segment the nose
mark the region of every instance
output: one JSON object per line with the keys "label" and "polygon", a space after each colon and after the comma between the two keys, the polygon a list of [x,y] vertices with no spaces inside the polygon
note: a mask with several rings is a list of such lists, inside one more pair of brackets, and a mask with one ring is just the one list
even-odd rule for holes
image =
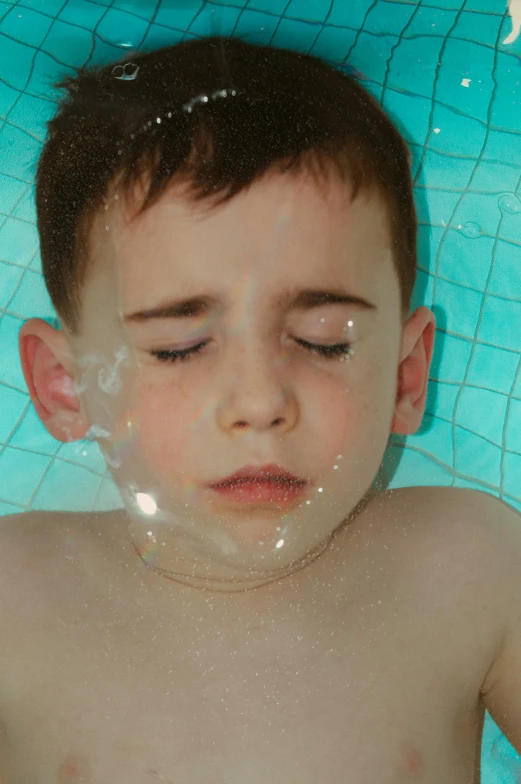
{"label": "nose", "polygon": [[218,421],[222,429],[229,431],[251,429],[259,432],[277,427],[283,433],[293,428],[298,420],[298,404],[291,380],[286,357],[274,358],[272,350],[254,351],[250,348],[247,356],[245,350],[234,370],[223,383],[223,397],[218,413]]}

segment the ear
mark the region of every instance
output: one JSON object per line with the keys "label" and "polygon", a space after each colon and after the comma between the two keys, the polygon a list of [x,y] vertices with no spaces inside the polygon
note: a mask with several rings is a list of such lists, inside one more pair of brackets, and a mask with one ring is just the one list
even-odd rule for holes
{"label": "ear", "polygon": [[414,434],[421,425],[425,409],[429,372],[433,354],[436,321],[433,313],[429,308],[422,306],[415,310],[406,323],[403,329],[400,360],[398,372],[398,388],[393,421],[391,427],[391,432],[402,435]]}
{"label": "ear", "polygon": [[19,347],[22,369],[31,399],[38,415],[50,434],[59,441],[68,442],[83,439],[90,426],[74,389],[73,373],[74,361],[64,332],[56,330],[44,321],[40,319],[33,318],[24,323],[19,334]]}

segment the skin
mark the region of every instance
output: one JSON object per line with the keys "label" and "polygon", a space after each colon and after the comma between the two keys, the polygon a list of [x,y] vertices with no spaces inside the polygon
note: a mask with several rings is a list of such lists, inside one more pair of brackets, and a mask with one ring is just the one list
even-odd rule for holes
{"label": "skin", "polygon": [[[82,293],[82,330],[79,336],[56,330],[40,319],[29,319],[20,331],[20,354],[25,378],[36,410],[51,435],[64,442],[83,438],[94,423],[107,435],[98,440],[124,498],[131,486],[157,501],[157,514],[149,516],[125,500],[129,534],[140,553],[155,544],[149,563],[187,585],[223,592],[237,592],[273,583],[299,571],[325,550],[335,531],[364,498],[368,498],[390,434],[414,434],[423,420],[436,321],[430,309],[421,306],[404,321],[400,314],[399,286],[392,262],[386,214],[378,198],[361,195],[350,205],[344,186],[332,181],[325,192],[309,179],[272,175],[214,211],[188,203],[174,186],[142,216],[134,217],[139,193],[128,199],[110,197],[108,207],[94,222],[91,239],[93,264]],[[272,503],[255,509],[226,505],[203,486],[248,465],[275,462],[311,482],[306,497],[287,509]],[[167,319],[139,325],[124,324],[124,315],[180,297],[216,293],[223,307],[193,319]],[[376,305],[374,311],[343,304],[321,306],[307,312],[291,312],[274,306],[275,296],[296,285],[304,289],[339,287]],[[353,355],[347,360],[327,359],[296,344],[295,338],[318,344],[352,343]],[[154,350],[188,348],[206,339],[210,343],[184,364],[163,363],[149,353]]]}

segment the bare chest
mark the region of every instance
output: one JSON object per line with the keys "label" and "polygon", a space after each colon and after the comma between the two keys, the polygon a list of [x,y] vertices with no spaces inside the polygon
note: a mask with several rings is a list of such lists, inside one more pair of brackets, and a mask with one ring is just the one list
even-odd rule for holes
{"label": "bare chest", "polygon": [[[102,553],[80,560],[69,555],[85,551],[78,538],[74,547],[53,540],[51,530],[31,529],[28,541],[39,541],[38,547],[4,545],[0,551],[2,608],[0,622],[0,784],[103,784],[123,781],[129,784],[286,784],[297,781],[307,784],[403,784],[478,783],[483,710],[478,692],[491,662],[496,642],[493,599],[487,594],[483,571],[488,555],[462,521],[455,525],[451,495],[444,504],[436,492],[422,489],[395,493],[381,510],[361,522],[338,559],[320,562],[301,591],[280,602],[276,612],[262,601],[242,617],[220,616],[217,606],[206,610],[188,593],[183,601],[156,601],[149,586],[137,594],[108,567]],[[421,516],[420,506],[432,510],[432,520],[416,525]]]}
{"label": "bare chest", "polygon": [[82,610],[78,602],[58,602],[53,615],[34,599],[34,616],[18,629],[16,648],[2,654],[2,665],[10,670],[2,685],[2,708],[6,731],[7,784],[104,784],[108,781],[124,781],[130,784],[230,784],[278,782],[384,784],[402,784],[408,782],[469,784],[475,780],[482,716],[478,703],[480,663],[472,664],[472,641],[461,632],[461,621],[440,604],[423,605],[428,589],[420,593],[390,576],[388,580],[371,581],[350,600],[335,598],[330,586],[308,611],[275,623],[260,613],[256,620],[239,628],[213,623],[188,611],[174,624],[169,618],[148,618],[139,611],[119,613],[90,600]]}

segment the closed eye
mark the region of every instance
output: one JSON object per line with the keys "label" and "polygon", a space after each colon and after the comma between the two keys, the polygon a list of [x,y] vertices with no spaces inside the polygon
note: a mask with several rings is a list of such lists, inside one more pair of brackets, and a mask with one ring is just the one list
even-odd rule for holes
{"label": "closed eye", "polygon": [[[311,353],[317,353],[327,359],[333,359],[345,355],[350,355],[352,344],[347,342],[332,345],[316,344],[300,339],[295,338],[295,341]],[[191,360],[193,356],[209,343],[209,341],[203,341],[190,348],[183,350],[176,350],[170,349],[164,350],[150,351],[149,353],[157,358],[160,362],[186,362]]]}

